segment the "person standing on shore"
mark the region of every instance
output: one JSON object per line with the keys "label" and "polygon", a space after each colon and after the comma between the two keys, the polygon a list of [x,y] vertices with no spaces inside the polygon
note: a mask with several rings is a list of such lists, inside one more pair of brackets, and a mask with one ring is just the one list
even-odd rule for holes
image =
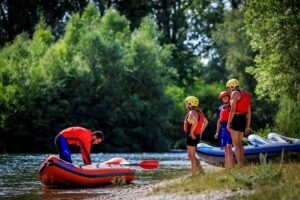
{"label": "person standing on shore", "polygon": [[[232,141],[230,132],[227,129],[227,124],[229,116],[230,110],[230,96],[228,92],[224,91],[219,94],[220,101],[222,101],[223,105],[221,105],[218,109],[218,117],[217,128],[215,136],[215,139],[218,139],[220,134],[221,144],[221,148],[222,146],[224,148],[225,158],[225,167],[228,168],[232,167],[232,157],[233,159],[232,152]],[[220,131],[221,132],[221,136],[220,133]]]}
{"label": "person standing on shore", "polygon": [[226,87],[231,95],[230,102],[231,107],[229,116],[227,126],[228,131],[230,131],[233,143],[235,150],[235,154],[238,166],[241,167],[243,166],[244,158],[244,148],[242,144],[243,134],[247,135],[250,133],[251,113],[251,107],[250,105],[251,99],[250,95],[246,92],[240,90],[239,85],[239,81],[236,79],[232,79],[227,82]]}
{"label": "person standing on shore", "polygon": [[199,106],[199,99],[194,96],[189,96],[185,99],[185,103],[186,107],[189,111],[184,120],[184,131],[186,134],[186,140],[187,150],[188,156],[191,161],[192,169],[192,175],[196,175],[197,172],[201,173],[205,173],[199,161],[196,157],[195,153],[197,144],[199,143],[201,135],[205,129],[208,123],[208,121],[198,106]]}

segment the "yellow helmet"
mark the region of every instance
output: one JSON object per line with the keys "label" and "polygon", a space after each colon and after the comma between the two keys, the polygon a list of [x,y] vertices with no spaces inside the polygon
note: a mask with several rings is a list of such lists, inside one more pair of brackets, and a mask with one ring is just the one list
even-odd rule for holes
{"label": "yellow helmet", "polygon": [[190,105],[193,106],[198,106],[199,105],[199,101],[197,97],[193,96],[188,96],[187,98],[186,96],[185,103]]}
{"label": "yellow helmet", "polygon": [[230,79],[226,84],[226,88],[234,88],[238,86],[239,86],[239,81],[236,79]]}

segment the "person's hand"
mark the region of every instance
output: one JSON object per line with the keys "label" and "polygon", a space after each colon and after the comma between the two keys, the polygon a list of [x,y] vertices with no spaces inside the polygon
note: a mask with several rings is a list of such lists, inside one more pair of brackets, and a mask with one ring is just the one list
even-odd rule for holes
{"label": "person's hand", "polygon": [[250,127],[246,127],[245,130],[245,135],[249,135],[249,134],[251,130],[251,128]]}
{"label": "person's hand", "polygon": [[215,139],[218,139],[219,133],[217,132],[214,136]]}
{"label": "person's hand", "polygon": [[190,137],[194,140],[196,139],[195,135],[193,134],[195,133],[190,133]]}
{"label": "person's hand", "polygon": [[231,132],[230,123],[229,124],[228,122],[226,127],[229,132]]}

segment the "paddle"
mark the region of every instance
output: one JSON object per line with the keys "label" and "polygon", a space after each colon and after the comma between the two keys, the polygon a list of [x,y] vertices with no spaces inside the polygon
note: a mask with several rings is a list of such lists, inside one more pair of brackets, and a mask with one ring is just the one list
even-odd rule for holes
{"label": "paddle", "polygon": [[145,160],[138,163],[136,163],[130,164],[132,163],[126,164],[121,164],[119,165],[130,166],[138,166],[144,169],[157,169],[159,166],[159,161],[157,160]]}

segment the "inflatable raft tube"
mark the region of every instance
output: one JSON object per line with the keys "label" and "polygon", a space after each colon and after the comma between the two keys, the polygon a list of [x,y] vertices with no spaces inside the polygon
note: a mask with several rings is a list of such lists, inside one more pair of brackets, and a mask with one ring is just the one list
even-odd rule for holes
{"label": "inflatable raft tube", "polygon": [[[296,142],[278,142],[270,141],[261,137],[256,135],[252,135],[249,140],[251,145],[244,146],[244,157],[246,162],[253,161],[259,161],[261,154],[267,155],[267,158],[271,158],[280,156],[282,152],[296,152],[298,155],[300,152],[300,140],[293,138],[289,138]],[[203,143],[199,143],[196,149],[196,153],[198,158],[210,164],[217,165],[224,165],[224,159],[225,155],[223,147],[214,147]],[[233,156],[235,161],[234,149],[233,147]]]}
{"label": "inflatable raft tube", "polygon": [[124,181],[129,184],[135,177],[135,169],[121,164],[129,164],[126,160],[122,158],[114,158],[110,160],[100,164],[96,166],[91,165],[87,166],[77,166],[60,159],[55,156],[51,156],[42,163],[39,169],[39,179],[42,184],[46,186],[53,187],[59,187],[63,186],[65,187],[72,186],[85,187],[89,186],[102,185],[106,185],[110,184],[115,181]]}

